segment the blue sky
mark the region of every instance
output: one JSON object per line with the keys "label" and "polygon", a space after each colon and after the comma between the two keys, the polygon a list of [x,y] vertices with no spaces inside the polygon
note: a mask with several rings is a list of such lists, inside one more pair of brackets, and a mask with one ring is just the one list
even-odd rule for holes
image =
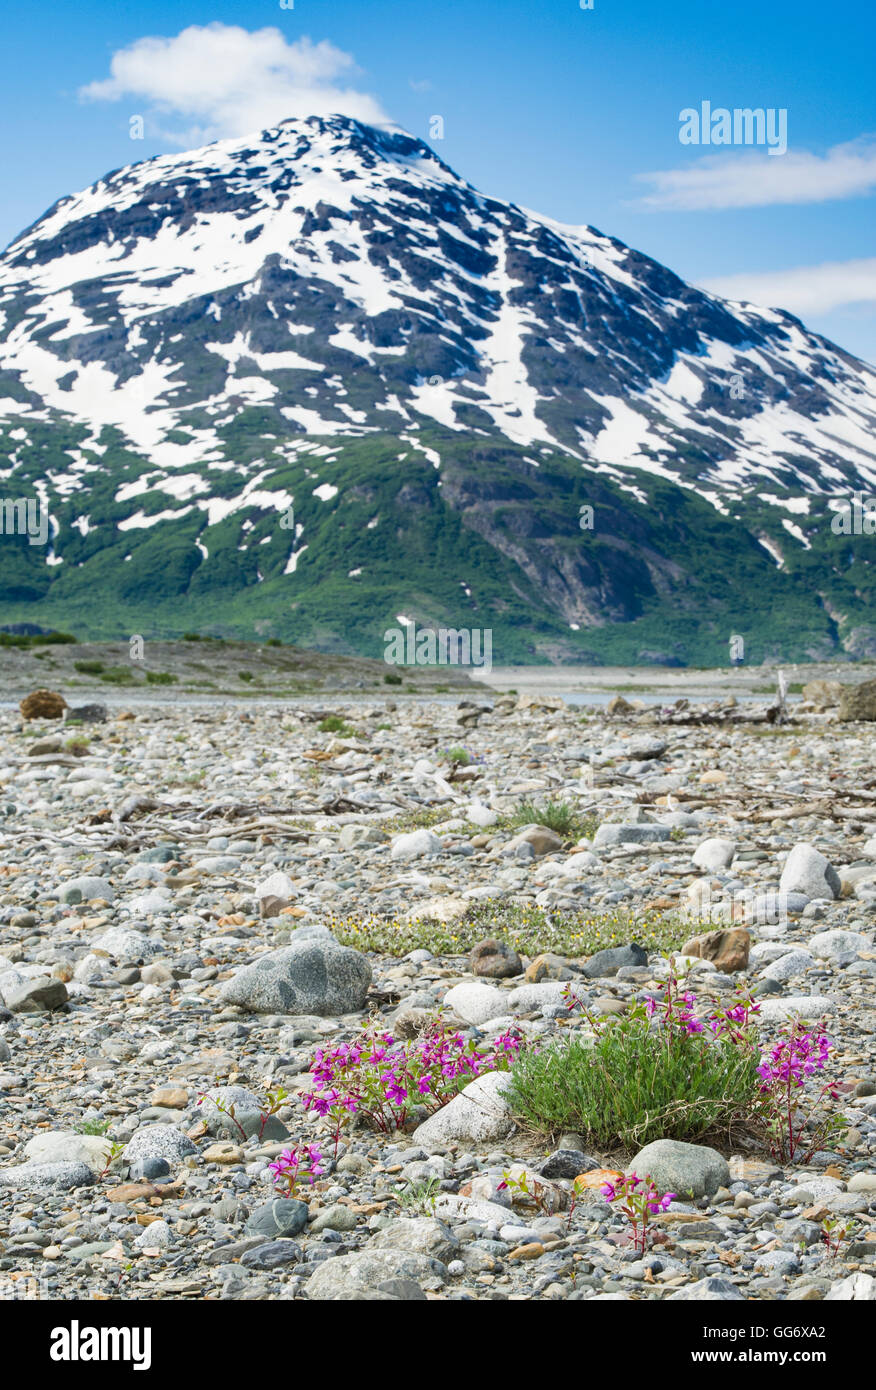
{"label": "blue sky", "polygon": [[[289,10],[276,1],[203,4],[185,0],[123,8],[116,0],[80,0],[76,6],[12,7],[5,16],[0,241],[4,245],[59,197],[128,162],[318,109],[390,119],[428,140],[432,116],[443,117],[444,138],[432,142],[443,158],[480,189],[569,223],[589,223],[661,260],[686,279],[755,302],[782,305],[851,351],[876,362],[876,117],[873,76],[876,12],[871,0],[851,0],[833,7],[809,0],[738,0],[731,6],[688,0],[595,0],[588,11],[576,0],[446,0],[426,5],[404,0],[296,0]],[[787,110],[788,153],[772,157],[765,149],[684,145],[679,142],[679,113],[706,100],[715,108],[758,107]],[[143,114],[147,138],[130,140],[129,117]]]}

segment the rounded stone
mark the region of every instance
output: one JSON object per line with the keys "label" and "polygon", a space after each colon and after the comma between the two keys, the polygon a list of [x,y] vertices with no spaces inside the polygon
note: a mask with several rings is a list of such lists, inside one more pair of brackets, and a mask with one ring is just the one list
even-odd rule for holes
{"label": "rounded stone", "polygon": [[264,1203],[254,1209],[246,1222],[245,1230],[248,1235],[263,1235],[272,1239],[294,1236],[304,1230],[308,1221],[308,1205],[298,1199],[277,1197]]}
{"label": "rounded stone", "polygon": [[139,1128],[125,1147],[122,1157],[129,1164],[141,1159],[161,1158],[171,1164],[180,1162],[187,1157],[199,1154],[197,1148],[189,1138],[173,1125],[153,1124]]}
{"label": "rounded stone", "polygon": [[221,987],[223,1001],[256,1013],[311,1015],[330,1017],[357,1012],[363,1009],[372,978],[371,967],[366,956],[327,937],[307,939],[266,955],[240,970]]}
{"label": "rounded stone", "polygon": [[672,1192],[681,1197],[690,1196],[694,1198],[713,1195],[721,1186],[729,1186],[731,1176],[727,1160],[713,1148],[669,1139],[663,1139],[651,1142],[637,1153],[626,1169],[627,1174],[634,1174],[643,1179],[651,1178],[660,1193]]}

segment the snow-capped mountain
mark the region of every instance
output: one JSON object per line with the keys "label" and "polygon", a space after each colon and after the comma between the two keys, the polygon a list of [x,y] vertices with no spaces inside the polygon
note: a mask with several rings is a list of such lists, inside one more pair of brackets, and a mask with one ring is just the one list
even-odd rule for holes
{"label": "snow-capped mountain", "polygon": [[[289,120],[259,135],[131,165],[60,201],[0,257],[0,463],[7,496],[36,491],[52,515],[51,549],[36,555],[17,546],[6,593],[14,605],[66,608],[94,627],[94,577],[109,585],[102,627],[150,592],[158,625],[167,622],[163,601],[186,594],[197,617],[242,632],[258,620],[287,634],[360,646],[353,617],[379,565],[384,566],[378,623],[409,596],[420,617],[462,618],[413,563],[409,540],[393,545],[411,510],[425,507],[445,546],[460,601],[479,604],[467,563],[480,572],[482,606],[522,605],[511,626],[546,627],[542,654],[573,655],[606,624],[637,623],[651,641],[661,633],[659,609],[703,576],[686,572],[696,547],[684,541],[690,526],[746,553],[744,585],[781,582],[786,599],[813,586],[791,575],[806,559],[826,495],[876,489],[876,372],[779,311],[732,304],[687,285],[663,266],[590,227],[568,227],[474,190],[418,138],[340,117]],[[818,596],[817,642],[843,638],[846,599]],[[315,628],[287,615],[328,582],[341,623],[327,601]],[[602,509],[591,540],[583,539],[576,512],[585,501]],[[163,549],[184,560],[165,568],[148,556]],[[294,524],[278,529],[276,511],[293,507]]]}

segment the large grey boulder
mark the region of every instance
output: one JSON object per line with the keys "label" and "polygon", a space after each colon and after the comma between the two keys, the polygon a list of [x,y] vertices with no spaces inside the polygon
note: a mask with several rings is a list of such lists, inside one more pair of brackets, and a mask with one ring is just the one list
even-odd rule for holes
{"label": "large grey boulder", "polygon": [[841,896],[841,882],[838,874],[826,857],[806,842],[795,845],[787,858],[780,879],[780,892],[799,892],[812,899],[832,899]]}
{"label": "large grey boulder", "polygon": [[721,837],[713,837],[702,841],[695,851],[692,857],[694,864],[706,870],[715,871],[727,868],[732,862],[736,849],[736,841]]}
{"label": "large grey boulder", "polygon": [[309,1210],[306,1203],[293,1198],[285,1198],[277,1197],[262,1203],[252,1211],[245,1225],[246,1235],[260,1235],[268,1239],[287,1238],[298,1234],[307,1227]]}
{"label": "large grey boulder", "polygon": [[27,1160],[36,1163],[55,1163],[64,1162],[88,1165],[97,1174],[102,1173],[108,1164],[112,1149],[112,1140],[106,1136],[87,1135],[58,1130],[41,1133],[31,1138],[25,1146],[24,1152]]}
{"label": "large grey boulder", "polygon": [[431,1151],[453,1143],[478,1144],[506,1137],[514,1127],[513,1114],[502,1093],[510,1080],[507,1072],[487,1072],[476,1078],[459,1095],[417,1127],[413,1136],[414,1144]]}
{"label": "large grey boulder", "polygon": [[472,982],[463,982],[449,989],[443,998],[443,1006],[451,1010],[466,1023],[478,1025],[509,1013],[509,994],[494,986]]}
{"label": "large grey boulder", "polygon": [[0,1170],[0,1186],[35,1194],[69,1190],[74,1188],[93,1184],[96,1180],[95,1172],[87,1163],[73,1161],[30,1162]]}
{"label": "large grey boulder", "polygon": [[148,956],[158,955],[167,949],[163,941],[148,936],[139,930],[118,926],[113,926],[89,944],[92,952],[103,952],[115,959],[124,962],[137,961]]}
{"label": "large grey boulder", "polygon": [[876,1301],[876,1278],[864,1272],[857,1272],[832,1285],[824,1301]]}
{"label": "large grey boulder", "polygon": [[870,680],[851,686],[843,686],[840,693],[839,704],[839,720],[844,721],[872,720],[876,719],[876,681]]}
{"label": "large grey boulder", "polygon": [[408,1218],[401,1217],[395,1219],[369,1242],[368,1249],[395,1249],[426,1256],[446,1264],[458,1255],[460,1243],[443,1222],[430,1217]]}
{"label": "large grey boulder", "polygon": [[176,1163],[189,1156],[196,1155],[199,1151],[189,1138],[173,1125],[161,1124],[149,1124],[137,1130],[127,1144],[122,1155],[127,1164],[146,1159],[163,1159],[169,1163]]}
{"label": "large grey boulder", "polygon": [[835,1011],[836,1006],[832,1000],[824,996],[812,995],[795,995],[779,998],[765,998],[760,1000],[760,1019],[765,1022],[783,1022],[795,1017],[810,1021],[815,1020]]}
{"label": "large grey boulder", "polygon": [[647,966],[648,958],[647,952],[637,943],[627,945],[604,949],[595,953],[582,968],[582,973],[589,978],[605,978],[615,976],[621,968]]}
{"label": "large grey boulder", "polygon": [[701,1279],[695,1283],[686,1286],[669,1295],[667,1301],[744,1301],[745,1296],[735,1285],[725,1278],[713,1276]]}
{"label": "large grey boulder", "polygon": [[59,901],[67,905],[72,905],[96,899],[102,899],[112,903],[115,896],[114,890],[106,878],[98,876],[81,876],[68,881],[62,884],[58,892]]}
{"label": "large grey boulder", "polygon": [[704,1197],[713,1195],[721,1185],[728,1186],[731,1180],[729,1166],[722,1155],[712,1148],[663,1138],[646,1145],[631,1161],[626,1171],[643,1179],[650,1177],[660,1193],[673,1192],[680,1196]]}
{"label": "large grey boulder", "polygon": [[412,832],[399,835],[392,842],[389,857],[393,860],[400,860],[417,858],[434,855],[440,853],[443,847],[441,840],[429,828],[422,828]]}
{"label": "large grey boulder", "polygon": [[840,929],[832,929],[817,934],[808,941],[808,949],[812,954],[820,959],[839,961],[844,958],[857,956],[862,952],[872,950],[872,943],[868,937],[857,931]]}
{"label": "large grey boulder", "polygon": [[51,1011],[61,1007],[68,1001],[68,990],[61,980],[46,976],[23,978],[18,982],[4,982],[0,999],[11,1012],[34,1012]]}
{"label": "large grey boulder", "polygon": [[672,830],[667,826],[656,824],[629,824],[603,823],[598,828],[593,840],[594,848],[624,844],[646,844],[670,840]]}
{"label": "large grey boulder", "polygon": [[371,967],[366,957],[359,952],[340,945],[333,937],[313,936],[266,955],[242,969],[223,985],[220,995],[223,1001],[256,1013],[307,1015],[330,1017],[357,1012],[363,1009],[372,977]]}
{"label": "large grey boulder", "polygon": [[374,1249],[369,1246],[366,1250],[332,1258],[321,1264],[308,1281],[307,1288],[308,1298],[322,1300],[348,1297],[377,1290],[385,1281],[399,1279],[410,1280],[424,1289],[437,1289],[447,1280],[447,1268],[439,1261],[421,1254],[395,1249]]}

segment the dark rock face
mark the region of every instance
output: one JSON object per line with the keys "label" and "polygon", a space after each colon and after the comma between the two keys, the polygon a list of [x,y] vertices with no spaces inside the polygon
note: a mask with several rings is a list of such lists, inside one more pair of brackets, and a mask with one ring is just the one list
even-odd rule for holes
{"label": "dark rock face", "polygon": [[69,708],[67,714],[67,720],[78,720],[85,723],[101,723],[106,722],[108,715],[107,706],[97,703],[91,703],[82,706]]}
{"label": "dark rock face", "polygon": [[636,943],[621,947],[610,948],[597,952],[582,968],[582,973],[589,978],[610,977],[616,975],[620,968],[646,966],[648,958],[647,952]]}

